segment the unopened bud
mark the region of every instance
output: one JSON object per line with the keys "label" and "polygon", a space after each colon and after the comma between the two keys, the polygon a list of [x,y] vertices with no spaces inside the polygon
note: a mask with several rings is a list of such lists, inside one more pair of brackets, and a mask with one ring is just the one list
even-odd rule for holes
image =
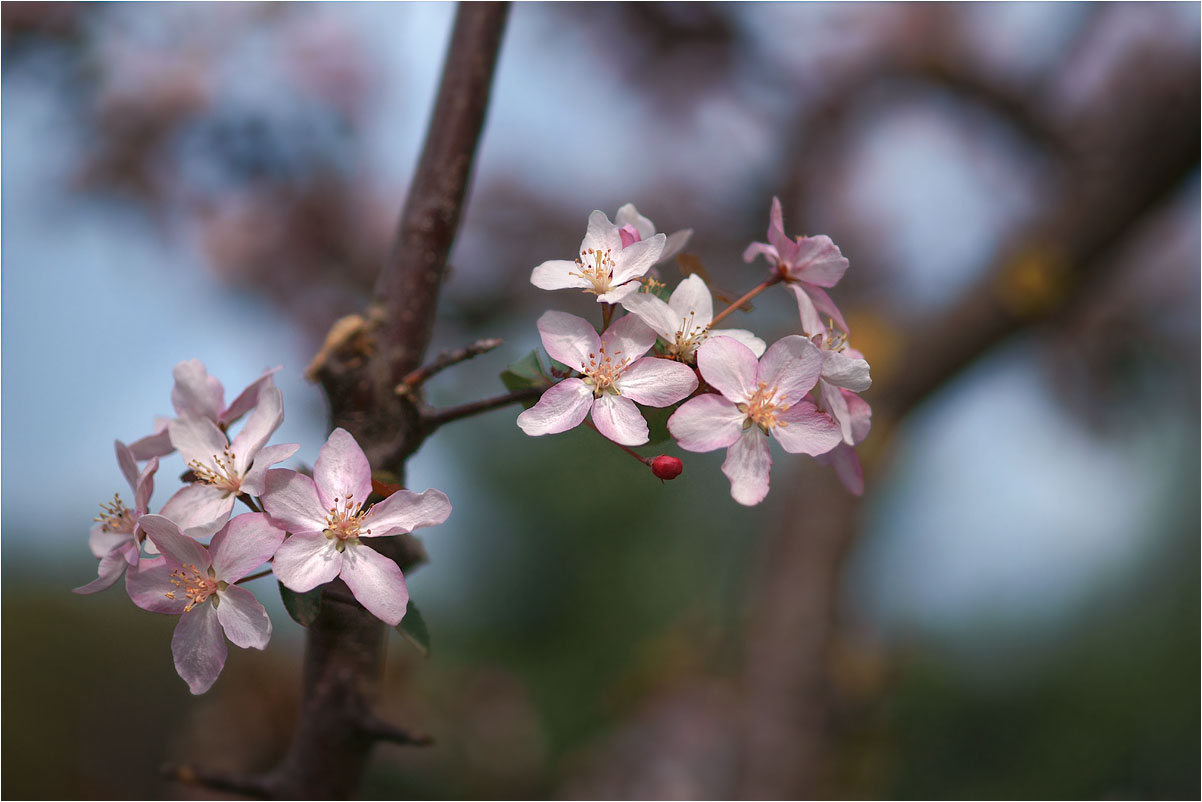
{"label": "unopened bud", "polygon": [[661,455],[651,459],[650,466],[654,475],[662,480],[670,480],[674,479],[682,473],[683,469],[682,461],[678,458],[666,455]]}

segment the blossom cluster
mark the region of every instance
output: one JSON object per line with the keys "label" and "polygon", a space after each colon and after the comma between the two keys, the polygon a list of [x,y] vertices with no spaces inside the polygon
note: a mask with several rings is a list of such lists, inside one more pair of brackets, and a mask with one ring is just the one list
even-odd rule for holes
{"label": "blossom cluster", "polygon": [[[452,508],[446,496],[436,489],[418,493],[398,489],[372,505],[372,471],[361,447],[347,431],[336,428],[322,448],[310,474],[271,467],[294,456],[300,444],[267,444],[284,420],[281,394],[268,370],[226,407],[223,386],[197,359],[176,365],[171,399],[177,416],[157,419],[154,432],[129,445],[116,441],[117,462],[133,493],[133,509],[116,496],[104,505],[90,533],[89,547],[99,560],[97,579],[75,590],[84,595],[107,589],[124,576],[126,591],[135,605],[151,612],[180,616],[171,644],[175,667],[193,693],[205,693],[218,678],[227,657],[226,639],[242,648],[265,649],[273,628],[263,605],[242,582],[272,573],[288,590],[302,594],[340,577],[362,606],[389,625],[399,624],[408,606],[408,591],[399,565],[363,542],[363,538],[394,535],[445,522]],[[151,499],[160,460],[177,451],[187,465],[182,487],[152,513]],[[236,500],[251,511],[233,515]],[[245,416],[241,429],[231,437],[231,428]],[[251,574],[266,563],[270,569]]]}
{"label": "blossom cluster", "polygon": [[[758,504],[768,495],[772,439],[787,452],[812,455],[833,468],[851,493],[863,492],[863,474],[854,447],[869,434],[871,408],[859,395],[871,385],[869,366],[862,354],[848,345],[848,323],[827,292],[841,280],[850,263],[828,236],[786,236],[780,202],[773,198],[766,242],[751,243],[744,252],[745,263],[763,257],[769,264],[769,275],[744,297],[716,315],[711,289],[697,272],[684,277],[670,293],[655,272],[683,250],[693,232],[685,230],[666,237],[630,203],[619,209],[613,222],[603,211],[592,211],[577,259],[546,261],[532,270],[531,283],[544,290],[575,289],[595,295],[604,310],[601,331],[582,317],[548,310],[537,323],[546,354],[568,368],[516,422],[526,434],[536,436],[567,431],[590,418],[596,431],[626,448],[649,442],[649,427],[637,405],[676,408],[666,422],[670,435],[684,451],[704,452],[727,449],[722,471],[730,481],[732,498],[744,505]],[[715,327],[753,295],[778,284],[794,295],[800,316],[796,329],[769,345],[749,330]]]}

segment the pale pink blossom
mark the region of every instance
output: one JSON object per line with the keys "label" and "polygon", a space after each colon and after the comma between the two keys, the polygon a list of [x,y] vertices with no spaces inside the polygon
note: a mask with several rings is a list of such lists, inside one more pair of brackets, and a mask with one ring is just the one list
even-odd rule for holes
{"label": "pale pink blossom", "polygon": [[751,349],[757,358],[765,352],[766,343],[749,331],[738,329],[710,329],[714,315],[712,295],[704,280],[694,273],[682,280],[666,302],[651,293],[641,292],[630,295],[622,301],[622,305],[651,328],[665,343],[666,353],[683,362],[695,362],[695,351],[708,337],[727,336],[737,340]]}
{"label": "pale pink blossom", "polygon": [[826,331],[823,314],[844,331],[849,331],[842,315],[824,288],[833,287],[842,278],[848,267],[848,261],[829,237],[824,235],[791,239],[785,235],[780,200],[774,197],[771,210],[768,232],[768,243],[752,243],[742,255],[747,263],[762,255],[773,265],[773,271],[781,276],[797,300],[803,330],[809,337]]}
{"label": "pale pink blossom", "polygon": [[840,425],[844,442],[848,445],[854,445],[852,417],[845,395],[866,391],[871,385],[870,367],[860,352],[847,345],[847,334],[832,330],[812,338],[817,346],[822,357],[822,369],[816,392],[819,408],[829,413]]}
{"label": "pale pink blossom", "polygon": [[272,568],[277,578],[291,590],[302,593],[340,577],[363,607],[390,625],[397,625],[405,614],[409,594],[399,565],[362,542],[362,538],[390,536],[445,522],[452,508],[444,493],[431,489],[420,494],[400,489],[375,505],[363,508],[372,488],[369,462],[352,435],[340,428],[334,430],[318,455],[312,478],[290,470],[272,470],[267,473],[266,489],[260,499],[269,516],[292,534],[277,551]]}
{"label": "pale pink blossom", "polygon": [[163,557],[145,561],[126,583],[132,600],[143,609],[180,616],[171,643],[176,670],[195,695],[206,692],[219,677],[227,657],[226,639],[242,648],[264,649],[273,630],[267,612],[251,592],[235,584],[273,556],[286,534],[261,513],[247,513],[231,519],[214,537],[208,548],[183,533],[170,519],[159,515],[146,515],[141,521],[148,535]]}
{"label": "pale pink blossom", "polygon": [[597,430],[613,441],[626,446],[641,445],[649,441],[648,425],[634,402],[655,407],[668,406],[685,398],[697,388],[697,379],[692,369],[680,362],[643,356],[655,342],[656,333],[634,315],[623,316],[601,335],[583,318],[557,311],[548,311],[539,319],[538,326],[544,347],[550,356],[582,375],[564,380],[546,390],[535,405],[518,416],[517,423],[526,434],[536,436],[567,431],[580,424],[590,413]]}
{"label": "pale pink blossom", "polygon": [[727,456],[721,469],[730,481],[732,497],[741,504],[756,505],[768,494],[771,459],[768,437],[776,439],[787,452],[817,455],[829,451],[841,441],[839,426],[805,397],[817,382],[823,361],[815,344],[801,336],[787,336],[770,346],[759,361],[745,345],[726,337],[715,337],[697,349],[698,367],[704,380],[721,394],[706,393],[688,401],[669,418],[668,429],[683,449],[700,453],[727,447]]}
{"label": "pale pink blossom", "polygon": [[[619,230],[623,248],[627,247],[634,243],[653,238],[658,231],[650,219],[640,214],[633,204],[627,203],[618,210],[614,221]],[[664,248],[654,264],[657,265],[667,263],[682,251],[693,233],[692,229],[684,229],[667,236]]]}
{"label": "pale pink blossom", "polygon": [[616,303],[639,288],[641,278],[660,258],[665,246],[666,236],[659,234],[625,245],[619,229],[603,212],[596,210],[591,213],[586,234],[580,246],[580,255],[575,261],[557,260],[546,261],[533,269],[531,283],[542,289],[551,290],[575,288],[596,295],[598,302]]}
{"label": "pale pink blossom", "polygon": [[225,433],[209,418],[186,415],[171,422],[168,429],[173,443],[197,479],[176,493],[164,506],[162,513],[177,522],[192,537],[205,537],[221,527],[230,516],[237,495],[259,496],[263,491],[268,467],[291,457],[300,448],[298,444],[265,445],[284,419],[281,394],[272,384],[262,388],[256,405],[242,429],[231,442]]}
{"label": "pale pink blossom", "polygon": [[833,468],[841,482],[848,491],[856,495],[862,495],[864,488],[863,472],[860,460],[853,445],[862,442],[868,435],[871,425],[871,408],[861,397],[847,390],[839,390],[848,409],[848,416],[851,422],[852,444],[842,442],[829,452],[815,457],[820,463]]}
{"label": "pale pink blossom", "polygon": [[147,514],[149,501],[153,493],[154,475],[158,468],[158,458],[151,458],[139,472],[130,448],[118,440],[114,444],[119,467],[133,491],[134,509],[127,507],[117,494],[112,501],[101,505],[103,511],[90,531],[89,544],[92,553],[100,560],[97,579],[73,590],[76,594],[90,594],[106,589],[115,583],[129,567],[138,565],[144,533],[141,526],[141,519]]}

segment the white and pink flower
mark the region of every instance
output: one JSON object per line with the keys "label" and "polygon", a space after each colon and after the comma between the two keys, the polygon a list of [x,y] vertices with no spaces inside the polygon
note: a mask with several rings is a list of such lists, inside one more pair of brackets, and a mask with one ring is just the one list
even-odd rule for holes
{"label": "white and pink flower", "polygon": [[757,358],[765,352],[766,343],[749,331],[738,329],[710,329],[714,316],[712,296],[704,280],[694,273],[681,281],[667,302],[650,293],[638,292],[623,299],[622,306],[645,322],[664,342],[667,354],[683,362],[695,362],[695,351],[708,337],[725,336],[738,340],[754,352]]}
{"label": "white and pink flower", "polygon": [[834,469],[841,482],[848,491],[856,495],[862,495],[864,488],[863,472],[860,460],[853,445],[862,442],[867,436],[871,427],[871,409],[868,403],[859,396],[846,390],[839,390],[847,407],[851,425],[852,443],[842,442],[828,453],[816,457],[818,462]]}
{"label": "white and pink flower", "polygon": [[823,359],[821,373],[816,392],[819,408],[829,413],[840,425],[844,442],[849,446],[855,444],[853,433],[853,414],[849,409],[846,396],[867,390],[871,386],[870,367],[860,352],[847,345],[847,334],[832,330],[813,338]]}
{"label": "white and pink flower", "polygon": [[336,428],[320,451],[311,478],[291,470],[269,470],[261,502],[270,517],[292,533],[277,552],[272,568],[277,578],[290,589],[301,594],[340,576],[362,606],[389,625],[397,625],[405,614],[408,598],[406,583],[398,564],[361,542],[363,538],[390,536],[445,522],[452,508],[444,493],[431,489],[419,494],[404,489],[395,492],[379,503],[363,508],[372,489],[370,464],[359,445],[347,431]]}
{"label": "white and pink flower", "polygon": [[90,532],[89,545],[93,555],[100,559],[97,578],[88,584],[74,589],[74,593],[89,594],[106,589],[115,583],[127,569],[138,565],[144,533],[140,522],[147,513],[154,486],[153,477],[159,466],[158,458],[151,458],[139,472],[131,449],[117,440],[114,445],[119,466],[134,493],[134,509],[128,508],[116,493],[112,502],[101,504],[102,512]]}
{"label": "white and pink flower", "polygon": [[742,505],[756,505],[768,494],[771,459],[768,437],[776,439],[787,452],[817,455],[831,450],[842,440],[839,426],[805,397],[818,381],[823,361],[816,346],[806,338],[794,335],[781,339],[768,348],[759,362],[749,348],[731,338],[717,337],[703,344],[697,351],[698,368],[707,383],[722,394],[703,394],[682,405],[668,421],[669,431],[684,450],[704,452],[728,448],[722,470],[731,483],[731,496]]}
{"label": "white and pink flower", "polygon": [[[650,219],[640,214],[634,204],[628,203],[618,209],[614,222],[618,228],[624,248],[634,243],[653,238],[657,232],[656,227]],[[693,233],[692,229],[684,229],[667,236],[663,250],[655,262],[655,265],[667,263],[682,251]]]}
{"label": "white and pink flower", "polygon": [[797,299],[803,331],[810,337],[827,331],[821,315],[831,319],[842,331],[849,331],[841,313],[825,290],[836,285],[849,267],[849,262],[829,237],[824,235],[789,239],[784,232],[781,204],[778,198],[774,197],[770,215],[770,223],[767,234],[769,243],[752,243],[743,254],[744,262],[751,262],[758,256],[764,256],[773,266],[773,271],[780,275]]}
{"label": "white and pink flower", "polygon": [[656,333],[634,315],[623,316],[600,335],[584,318],[556,311],[548,311],[539,319],[538,326],[544,347],[550,356],[582,375],[564,380],[546,390],[535,405],[518,416],[517,423],[526,434],[533,436],[564,432],[580,424],[590,414],[599,433],[624,446],[641,445],[649,441],[649,428],[634,402],[655,407],[665,407],[682,400],[697,388],[697,379],[692,369],[680,362],[643,356],[655,343]]}
{"label": "white and pink flower", "polygon": [[533,269],[530,282],[541,289],[551,290],[575,288],[596,295],[598,302],[616,303],[640,288],[639,280],[660,259],[665,247],[666,237],[662,234],[656,234],[646,239],[634,240],[631,232],[638,233],[634,227],[624,235],[603,211],[595,210],[590,215],[586,234],[580,246],[580,255],[575,261],[559,260],[546,261]]}
{"label": "white and pink flower", "polygon": [[235,584],[270,559],[284,539],[284,531],[275,526],[262,513],[247,513],[231,519],[214,537],[208,548],[187,536],[169,519],[159,515],[145,515],[141,524],[163,557],[145,561],[126,583],[132,600],[142,609],[181,616],[171,643],[176,671],[186,681],[193,694],[205,693],[213,684],[223,669],[227,656],[226,638],[240,648],[264,649],[273,630],[267,613],[252,592]]}

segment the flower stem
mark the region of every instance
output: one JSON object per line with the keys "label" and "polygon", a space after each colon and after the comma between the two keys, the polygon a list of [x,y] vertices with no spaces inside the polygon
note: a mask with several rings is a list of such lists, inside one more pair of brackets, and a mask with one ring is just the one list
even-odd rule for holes
{"label": "flower stem", "polygon": [[253,512],[261,512],[261,509],[258,507],[250,496],[244,493],[241,493],[236,497],[250,508]]}
{"label": "flower stem", "polygon": [[714,317],[710,325],[714,326],[731,313],[764,290],[773,285],[778,283],[782,280],[780,276],[774,273],[731,304],[725,309]]}
{"label": "flower stem", "polygon": [[234,584],[240,584],[272,574],[272,569],[268,569],[245,577],[236,581]]}
{"label": "flower stem", "polygon": [[614,309],[614,305],[609,303],[603,303],[603,321],[602,332],[608,329],[612,320]]}
{"label": "flower stem", "polygon": [[588,426],[605,440],[618,447],[637,460],[645,465],[651,465],[651,459],[643,456],[634,451],[630,448],[626,446],[616,442],[601,434],[591,419],[585,419],[584,423]]}

